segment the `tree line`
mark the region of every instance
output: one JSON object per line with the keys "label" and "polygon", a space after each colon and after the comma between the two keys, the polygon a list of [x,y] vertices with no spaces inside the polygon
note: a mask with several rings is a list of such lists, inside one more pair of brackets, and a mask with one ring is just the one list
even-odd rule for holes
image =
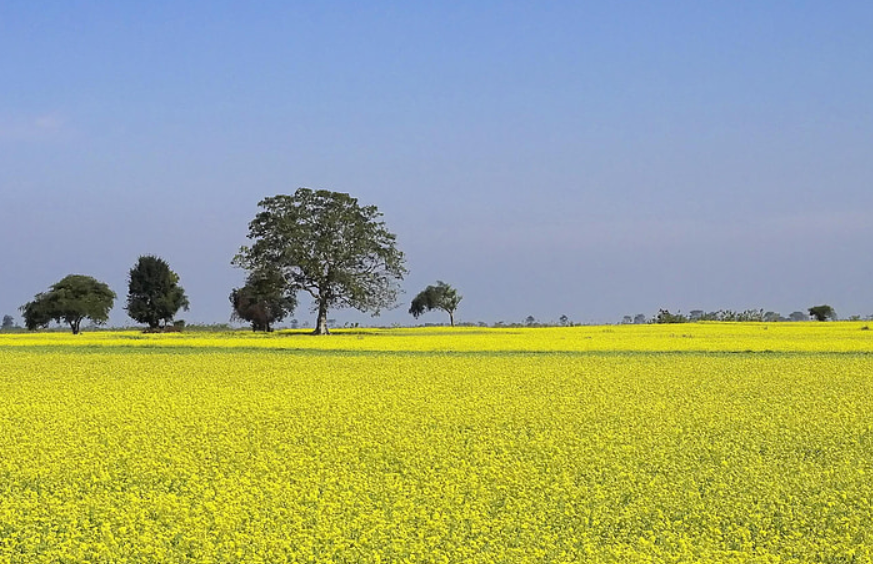
{"label": "tree line", "polygon": [[[248,322],[254,331],[268,331],[296,310],[300,293],[311,296],[316,320],[314,334],[329,334],[328,312],[335,309],[352,308],[377,316],[384,309],[395,307],[400,290],[399,283],[407,273],[404,254],[398,249],[395,234],[388,230],[377,207],[372,205],[361,206],[350,194],[300,188],[293,194],[268,197],[258,203],[260,210],[248,226],[249,245],[241,247],[230,263],[247,272],[244,285],[230,291],[231,320]],[[20,308],[27,329],[46,328],[52,321],[69,325],[74,334],[80,332],[83,320],[104,325],[117,295],[104,283],[89,276],[74,274],[64,278]],[[181,323],[173,321],[178,311],[189,309],[189,302],[178,276],[162,258],[144,254],[129,271],[126,311],[132,319],[147,326],[149,331],[178,330]],[[807,314],[796,312],[785,318],[776,313],[759,310],[705,312],[697,309],[686,315],[662,309],[651,319],[643,314],[624,317],[623,323],[680,323],[698,321],[774,321],[807,319]],[[447,313],[452,327],[462,297],[455,288],[441,280],[419,292],[412,300],[408,312],[416,319],[427,312],[438,310]],[[808,308],[808,317],[822,321],[836,318],[836,313],[829,304]],[[539,325],[531,315],[525,321],[526,327]],[[3,328],[13,325],[11,315],[3,319]],[[562,316],[560,325],[570,325],[569,318]]]}
{"label": "tree line", "polygon": [[[706,312],[702,310],[691,310],[687,316],[680,312],[672,313],[666,309],[662,309],[651,319],[646,318],[644,314],[639,314],[635,317],[625,316],[623,320],[623,324],[638,323],[655,323],[660,324],[683,323],[703,321],[738,322],[763,322],[804,321],[810,319],[817,321],[837,320],[838,316],[833,307],[826,304],[809,307],[806,313],[799,311],[792,312],[787,318],[776,312],[759,309],[751,309],[742,311],[726,310],[720,310],[712,312]],[[860,316],[853,316],[854,320],[860,320]]]}
{"label": "tree line", "polygon": [[[397,247],[395,234],[388,230],[377,207],[360,205],[356,199],[345,193],[300,188],[292,195],[279,195],[263,199],[258,205],[260,210],[249,224],[249,245],[241,247],[231,263],[247,272],[244,285],[231,291],[229,297],[233,320],[249,322],[254,331],[269,331],[297,308],[297,294],[303,292],[312,298],[316,315],[315,334],[328,334],[328,312],[334,309],[351,308],[377,315],[384,309],[394,307],[400,292],[399,283],[407,273],[404,254]],[[98,325],[106,323],[117,296],[106,284],[88,276],[71,273],[19,308],[28,330],[46,328],[52,321],[69,325],[72,333],[79,334],[84,319]],[[155,331],[178,329],[173,319],[180,310],[187,310],[190,304],[178,276],[161,257],[146,255],[140,257],[129,273],[126,310],[129,317]],[[448,313],[451,325],[462,296],[448,284],[439,280],[435,285],[427,287],[412,300],[409,313],[416,318],[428,311],[441,310]]]}
{"label": "tree line", "polygon": [[[117,296],[106,284],[86,275],[71,274],[52,285],[48,290],[37,294],[33,300],[20,307],[27,330],[47,328],[52,321],[68,325],[74,335],[81,331],[82,322],[86,319],[97,325],[106,323]],[[151,255],[140,256],[129,272],[127,301],[124,309],[133,320],[147,325],[150,331],[166,329],[180,309],[188,310],[189,302],[184,290],[179,284],[179,277],[162,258]]]}

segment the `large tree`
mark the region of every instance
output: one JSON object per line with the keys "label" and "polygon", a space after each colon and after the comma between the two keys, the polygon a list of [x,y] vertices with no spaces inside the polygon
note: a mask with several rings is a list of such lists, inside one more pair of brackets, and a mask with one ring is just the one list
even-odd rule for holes
{"label": "large tree", "polygon": [[188,310],[189,302],[183,288],[179,284],[179,276],[171,270],[167,262],[161,258],[151,255],[141,256],[129,272],[129,287],[126,309],[130,317],[138,322],[147,324],[151,329],[155,329],[172,321],[180,309]]}
{"label": "large tree", "polygon": [[105,323],[113,306],[116,295],[107,285],[89,276],[79,275],[69,275],[50,287],[48,291],[36,295],[33,301],[29,302],[20,308],[27,329],[32,330],[47,326],[52,320],[69,324],[73,334],[79,334],[82,319],[88,319],[97,324]]}
{"label": "large tree", "polygon": [[289,291],[281,272],[276,268],[265,269],[250,273],[243,287],[232,289],[229,298],[233,309],[232,320],[241,320],[251,323],[253,331],[272,331],[273,324],[278,322],[294,311],[297,302],[295,293]]}
{"label": "large tree", "polygon": [[437,281],[436,285],[429,285],[417,295],[413,298],[409,311],[416,319],[425,312],[437,309],[448,313],[450,320],[450,325],[454,327],[454,314],[463,298],[455,288],[442,281]]}
{"label": "large tree", "polygon": [[314,334],[328,334],[327,315],[331,308],[350,307],[377,315],[382,309],[394,306],[399,290],[398,282],[406,272],[403,253],[396,247],[396,238],[380,219],[382,215],[375,206],[360,206],[357,200],[344,193],[300,188],[292,195],[279,195],[262,200],[258,205],[262,209],[250,223],[248,237],[254,243],[242,248],[232,263],[253,272],[271,267],[280,269],[289,292],[304,291],[312,297],[317,318]]}

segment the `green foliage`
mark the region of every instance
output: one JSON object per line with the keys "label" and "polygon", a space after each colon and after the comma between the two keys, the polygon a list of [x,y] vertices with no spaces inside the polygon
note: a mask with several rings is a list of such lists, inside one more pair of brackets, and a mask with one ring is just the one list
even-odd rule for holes
{"label": "green foliage", "polygon": [[244,287],[232,289],[229,297],[233,310],[232,319],[251,323],[253,331],[262,331],[271,332],[273,324],[280,321],[293,312],[297,304],[295,292],[290,292],[280,271],[274,268],[252,272],[248,277]]}
{"label": "green foliage", "polygon": [[692,310],[687,317],[681,313],[671,314],[667,309],[661,309],[655,319],[655,323],[679,323],[705,321],[736,322],[750,322],[779,321],[781,318],[776,312],[769,312],[765,313],[763,309],[748,309],[744,311],[737,311],[728,309],[709,312],[701,310]]}
{"label": "green foliage", "polygon": [[456,289],[442,281],[437,281],[436,285],[429,285],[412,300],[409,313],[417,319],[423,313],[437,309],[444,311],[449,314],[451,326],[454,326],[454,314],[463,298]]}
{"label": "green foliage", "polygon": [[129,289],[126,308],[129,316],[138,322],[147,324],[151,330],[171,322],[180,309],[188,310],[189,302],[183,288],[178,284],[179,276],[171,270],[167,262],[156,256],[146,255],[140,257],[129,273]]}
{"label": "green foliage", "polygon": [[661,324],[676,323],[684,323],[688,322],[688,318],[680,313],[675,314],[671,314],[668,310],[664,309],[660,309],[655,319],[655,323]]}
{"label": "green foliage", "polygon": [[6,330],[14,328],[14,318],[10,315],[3,315],[2,325],[0,325],[0,329]]}
{"label": "green foliage", "polygon": [[50,287],[49,291],[36,295],[33,301],[27,303],[20,308],[27,329],[32,330],[47,327],[52,320],[70,325],[73,334],[79,334],[82,319],[90,319],[96,326],[105,323],[113,306],[116,295],[107,285],[89,276],[79,275],[69,275]]}
{"label": "green foliage", "polygon": [[327,315],[328,309],[349,307],[378,315],[381,309],[394,306],[399,290],[398,282],[406,272],[403,253],[397,249],[396,238],[379,219],[382,215],[375,206],[360,206],[357,200],[344,193],[300,188],[292,195],[279,195],[262,200],[259,205],[262,210],[249,225],[248,238],[254,242],[250,246],[242,247],[232,263],[252,272],[277,267],[283,275],[288,293],[307,292],[313,299],[318,318],[315,334],[328,334]]}
{"label": "green foliage", "polygon": [[186,323],[183,330],[187,333],[231,333],[237,330],[234,327],[227,323],[200,324],[196,323],[191,324]]}
{"label": "green foliage", "polygon": [[808,308],[809,316],[817,321],[826,321],[830,319],[836,319],[837,315],[833,307],[825,304]]}

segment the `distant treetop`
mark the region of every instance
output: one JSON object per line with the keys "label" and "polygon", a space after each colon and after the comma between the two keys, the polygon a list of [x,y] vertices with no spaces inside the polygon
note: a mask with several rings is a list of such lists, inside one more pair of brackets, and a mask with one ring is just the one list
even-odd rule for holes
{"label": "distant treetop", "polygon": [[423,290],[412,300],[409,312],[416,319],[425,312],[437,309],[444,311],[450,316],[450,325],[454,327],[454,314],[463,298],[456,289],[442,281],[437,281],[436,285],[429,285]]}

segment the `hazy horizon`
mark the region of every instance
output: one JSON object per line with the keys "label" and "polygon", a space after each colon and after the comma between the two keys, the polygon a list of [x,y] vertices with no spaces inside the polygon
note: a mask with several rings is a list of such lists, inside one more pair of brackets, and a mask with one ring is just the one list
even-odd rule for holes
{"label": "hazy horizon", "polygon": [[[0,72],[6,87],[0,91],[0,236],[3,240],[0,312],[21,319],[18,307],[69,273],[87,274],[106,282],[118,295],[111,325],[133,324],[123,311],[127,273],[141,254],[161,255],[180,276],[192,309],[178,316],[191,323],[226,323],[230,318],[229,292],[245,275],[230,265],[262,198],[306,187],[342,191],[379,208],[409,262],[401,306],[376,318],[350,310],[331,311],[331,319],[373,325],[441,323],[445,315],[433,311],[416,321],[406,312],[413,295],[439,278],[457,287],[464,297],[456,318],[461,322],[522,322],[529,314],[546,323],[565,315],[577,323],[617,323],[626,315],[671,310],[763,309],[787,314],[827,302],[843,317],[873,314],[873,101],[873,4],[858,1],[703,4],[694,2],[600,4],[503,2],[424,5],[330,1],[312,5],[272,1],[252,6],[229,3],[4,3],[0,12]],[[303,295],[296,319],[315,322]]]}

